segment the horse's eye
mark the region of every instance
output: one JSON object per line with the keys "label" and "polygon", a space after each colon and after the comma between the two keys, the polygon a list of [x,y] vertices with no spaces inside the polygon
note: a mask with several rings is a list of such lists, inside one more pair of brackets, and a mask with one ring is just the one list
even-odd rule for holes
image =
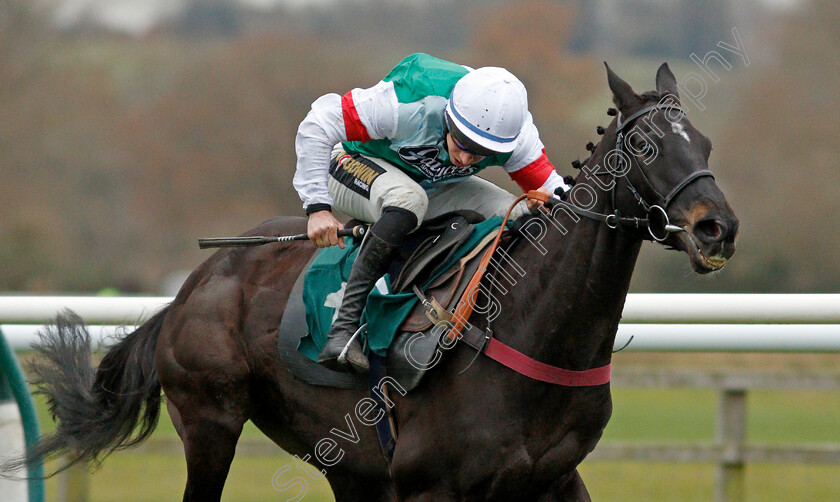
{"label": "horse's eye", "polygon": [[633,135],[630,139],[630,145],[634,153],[638,155],[647,155],[655,148],[648,139],[645,138],[640,135]]}

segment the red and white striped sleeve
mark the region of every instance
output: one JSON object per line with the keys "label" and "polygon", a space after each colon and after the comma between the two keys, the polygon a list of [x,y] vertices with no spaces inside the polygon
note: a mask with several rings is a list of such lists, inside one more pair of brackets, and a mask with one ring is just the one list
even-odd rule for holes
{"label": "red and white striped sleeve", "polygon": [[348,141],[366,141],[393,137],[396,131],[398,120],[398,101],[393,82],[380,81],[376,86],[365,89],[356,88],[346,94],[342,98],[342,112]]}
{"label": "red and white striped sleeve", "polygon": [[296,170],[293,180],[293,184],[303,203],[304,208],[314,204],[332,206],[333,202],[327,187],[330,158],[333,147],[343,141],[366,141],[393,136],[397,123],[397,99],[392,83],[383,81],[368,89],[354,89],[343,96],[336,94],[327,94],[317,99],[312,105],[311,109],[299,126],[295,142],[297,157]]}
{"label": "red and white striped sleeve", "polygon": [[508,162],[502,167],[524,192],[544,187],[553,192],[559,187],[569,188],[548,159],[544,146],[539,137],[538,132],[529,112],[525,122],[516,147]]}

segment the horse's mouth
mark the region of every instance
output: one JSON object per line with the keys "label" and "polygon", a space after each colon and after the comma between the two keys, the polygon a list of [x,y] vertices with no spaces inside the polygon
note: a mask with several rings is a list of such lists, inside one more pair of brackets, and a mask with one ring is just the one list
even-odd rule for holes
{"label": "horse's mouth", "polygon": [[698,238],[692,233],[690,229],[686,230],[677,234],[678,238],[682,243],[685,251],[689,256],[689,262],[693,271],[699,274],[705,274],[720,270],[726,265],[728,258],[722,255],[708,255],[698,244]]}

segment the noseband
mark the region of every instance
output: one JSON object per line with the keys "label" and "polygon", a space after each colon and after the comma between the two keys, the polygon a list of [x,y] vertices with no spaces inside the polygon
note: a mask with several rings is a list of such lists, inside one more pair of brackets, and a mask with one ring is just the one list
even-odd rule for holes
{"label": "noseband", "polygon": [[[620,112],[617,117],[615,154],[617,159],[616,169],[608,169],[612,176],[611,194],[613,213],[603,214],[586,210],[558,198],[552,199],[556,203],[562,205],[575,213],[588,218],[603,221],[609,228],[646,228],[652,239],[661,243],[672,233],[685,231],[682,227],[670,224],[667,210],[671,202],[686,188],[693,182],[704,177],[714,177],[710,170],[701,170],[692,172],[678,183],[664,196],[652,184],[640,166],[639,171],[645,183],[658,199],[655,204],[648,203],[626,175],[624,168],[626,158],[632,163],[632,157],[625,150],[626,131],[636,119],[655,110],[677,110],[681,113],[686,114],[678,105],[658,103],[644,108],[629,116],[626,120],[622,120]],[[624,177],[628,188],[644,211],[645,218],[623,217],[616,207],[616,189],[619,177]]]}

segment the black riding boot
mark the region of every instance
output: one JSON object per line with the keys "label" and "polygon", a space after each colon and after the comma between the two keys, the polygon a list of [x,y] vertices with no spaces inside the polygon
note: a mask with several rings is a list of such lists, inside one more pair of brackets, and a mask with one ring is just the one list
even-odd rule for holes
{"label": "black riding boot", "polygon": [[329,332],[327,342],[318,356],[318,363],[330,369],[341,371],[351,370],[357,373],[369,373],[369,364],[358,337],[351,339],[359,328],[361,315],[366,303],[367,297],[378,279],[384,275],[387,270],[394,253],[402,243],[406,234],[415,228],[417,220],[415,214],[402,209],[389,207],[383,210],[382,217],[373,225],[367,238],[355,261],[346,285],[341,306]]}

